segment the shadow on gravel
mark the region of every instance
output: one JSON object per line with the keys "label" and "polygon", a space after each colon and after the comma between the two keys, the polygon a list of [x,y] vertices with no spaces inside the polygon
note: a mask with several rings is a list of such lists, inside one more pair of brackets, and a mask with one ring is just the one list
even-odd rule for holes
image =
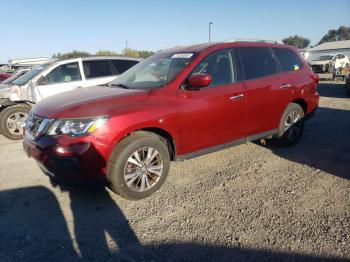
{"label": "shadow on gravel", "polygon": [[[76,239],[76,243],[80,251],[79,256],[73,247],[73,242],[69,234],[67,225],[57,200],[52,192],[43,186],[0,191],[0,261],[119,261],[270,261],[343,261],[339,258],[331,258],[319,257],[301,254],[277,252],[266,250],[248,249],[237,247],[232,248],[223,246],[208,245],[197,243],[174,243],[158,245],[141,245],[124,215],[105,190],[98,188],[94,189],[90,188],[84,189],[77,187],[63,188],[68,191],[71,197],[71,204],[74,220],[67,223],[73,223]],[[108,247],[114,246],[105,237],[106,231],[119,247],[112,252]],[[152,241],[152,234],[146,237]]]}
{"label": "shadow on gravel", "polygon": [[350,97],[346,94],[345,85],[341,83],[333,82],[335,83],[320,83],[318,86],[317,90],[320,95],[321,96],[325,97],[340,98],[348,98]]}
{"label": "shadow on gravel", "polygon": [[314,117],[307,121],[306,120],[304,132],[300,140],[295,146],[288,148],[281,148],[271,145],[267,145],[274,153],[286,159],[313,167],[339,177],[350,179],[350,110],[344,110],[325,108],[320,107],[317,111]]}

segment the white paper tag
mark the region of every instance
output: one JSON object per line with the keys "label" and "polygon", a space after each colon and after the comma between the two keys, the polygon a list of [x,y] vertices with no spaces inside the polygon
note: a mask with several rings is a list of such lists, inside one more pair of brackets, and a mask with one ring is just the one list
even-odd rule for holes
{"label": "white paper tag", "polygon": [[170,58],[187,58],[187,59],[192,57],[193,55],[193,53],[177,53],[179,54],[175,54]]}

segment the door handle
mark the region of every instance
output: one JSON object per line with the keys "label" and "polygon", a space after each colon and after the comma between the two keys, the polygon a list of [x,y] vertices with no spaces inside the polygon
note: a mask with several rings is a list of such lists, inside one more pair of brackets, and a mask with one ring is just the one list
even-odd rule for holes
{"label": "door handle", "polygon": [[292,87],[292,85],[290,84],[284,84],[279,87],[282,89],[286,89]]}
{"label": "door handle", "polygon": [[238,100],[244,97],[244,94],[240,94],[235,96],[230,97],[231,100]]}

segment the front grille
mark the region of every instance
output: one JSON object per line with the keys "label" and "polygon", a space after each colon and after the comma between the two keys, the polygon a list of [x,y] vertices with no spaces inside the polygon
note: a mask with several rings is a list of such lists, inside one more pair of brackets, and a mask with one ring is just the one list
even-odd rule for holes
{"label": "front grille", "polygon": [[26,124],[26,128],[33,137],[38,137],[41,135],[45,134],[47,130],[50,126],[53,120],[37,116],[32,113],[30,113],[27,120]]}

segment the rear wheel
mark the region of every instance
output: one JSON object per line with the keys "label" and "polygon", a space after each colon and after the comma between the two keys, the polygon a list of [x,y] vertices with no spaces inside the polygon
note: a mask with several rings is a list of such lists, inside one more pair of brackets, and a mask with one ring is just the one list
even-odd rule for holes
{"label": "rear wheel", "polygon": [[164,182],[168,174],[170,165],[170,157],[167,145],[163,138],[153,133],[141,131],[142,132],[135,132],[124,139],[117,145],[108,162],[107,173],[107,177],[111,190],[125,198],[135,200],[145,198],[149,196],[159,189]]}
{"label": "rear wheel", "polygon": [[274,137],[278,144],[282,146],[287,147],[291,146],[297,143],[301,136],[303,132],[304,126],[304,112],[300,105],[294,103],[290,103],[284,112],[281,118],[278,134]]}
{"label": "rear wheel", "polygon": [[7,138],[14,140],[22,139],[23,135],[24,126],[30,110],[30,107],[24,104],[18,104],[20,105],[15,105],[7,107],[1,112],[0,125],[0,132]]}

